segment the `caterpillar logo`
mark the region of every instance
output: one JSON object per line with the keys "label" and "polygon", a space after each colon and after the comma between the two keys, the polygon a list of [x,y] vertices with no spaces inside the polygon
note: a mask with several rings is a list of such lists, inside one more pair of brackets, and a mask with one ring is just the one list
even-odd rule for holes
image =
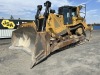
{"label": "caterpillar logo", "polygon": [[13,29],[15,26],[16,25],[12,22],[14,21],[4,20],[0,23],[4,26],[2,27],[8,27],[6,28]]}

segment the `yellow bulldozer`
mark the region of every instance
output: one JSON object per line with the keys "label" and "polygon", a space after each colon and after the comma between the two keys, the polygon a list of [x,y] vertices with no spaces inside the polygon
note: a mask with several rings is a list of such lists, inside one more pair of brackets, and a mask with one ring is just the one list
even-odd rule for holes
{"label": "yellow bulldozer", "polygon": [[55,13],[55,10],[51,9],[51,2],[49,1],[47,1],[44,3],[45,11],[43,15],[41,15],[42,5],[38,5],[37,7],[37,11],[35,17],[35,21],[30,23],[26,23],[19,26],[17,30],[13,31],[12,36],[12,41],[11,39],[12,45],[11,44],[10,49],[20,49],[24,50],[32,55],[32,67],[48,56],[51,52],[55,52],[54,51],[64,47],[75,43],[78,42],[84,41],[86,39],[86,35],[85,31],[87,30],[91,31],[92,29],[91,27],[86,24],[85,18],[80,16],[80,11],[83,7],[82,5],[76,6],[67,6],[69,5],[59,7],[58,9],[58,13]]}

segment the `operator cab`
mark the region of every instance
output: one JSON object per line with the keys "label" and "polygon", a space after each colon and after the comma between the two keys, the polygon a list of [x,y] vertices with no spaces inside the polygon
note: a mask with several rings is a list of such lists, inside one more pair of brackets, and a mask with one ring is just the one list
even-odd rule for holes
{"label": "operator cab", "polygon": [[59,7],[58,12],[58,14],[63,15],[64,19],[64,23],[65,25],[68,24],[72,24],[72,17],[78,16],[77,15],[77,7],[71,6],[61,6],[63,7]]}

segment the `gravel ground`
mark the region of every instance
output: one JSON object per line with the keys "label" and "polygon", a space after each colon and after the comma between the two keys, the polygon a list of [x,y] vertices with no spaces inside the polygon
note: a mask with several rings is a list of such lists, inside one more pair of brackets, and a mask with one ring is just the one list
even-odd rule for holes
{"label": "gravel ground", "polygon": [[29,55],[24,52],[20,50],[11,50],[8,48],[10,45],[10,43],[11,39],[0,39],[0,75],[100,75],[100,30],[96,31],[93,31],[92,33],[92,37],[91,41],[86,43],[82,45],[77,46],[72,48],[69,48],[59,52],[57,52],[48,57],[48,59],[39,64],[32,69],[30,69],[31,58],[30,55]]}

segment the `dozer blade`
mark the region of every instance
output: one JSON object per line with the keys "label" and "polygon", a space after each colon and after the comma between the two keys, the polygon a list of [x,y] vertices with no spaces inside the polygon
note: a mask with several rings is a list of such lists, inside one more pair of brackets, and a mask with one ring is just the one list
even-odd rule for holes
{"label": "dozer blade", "polygon": [[43,59],[48,55],[49,55],[50,51],[49,53],[50,49],[49,51],[50,47],[49,40],[50,39],[49,35],[45,32],[36,32],[36,30],[32,27],[23,27],[18,29],[14,31],[13,30],[12,36],[12,40],[11,41],[12,45],[8,48],[12,49],[16,49],[23,50],[27,52],[32,55],[32,66],[31,67],[39,62]]}
{"label": "dozer blade", "polygon": [[37,36],[35,29],[31,27],[22,27],[24,28],[20,28],[14,31],[13,30],[11,43],[12,45],[8,48],[13,49],[21,49],[25,50],[30,53],[31,52],[31,48],[32,48],[34,44],[36,39],[36,34]]}

